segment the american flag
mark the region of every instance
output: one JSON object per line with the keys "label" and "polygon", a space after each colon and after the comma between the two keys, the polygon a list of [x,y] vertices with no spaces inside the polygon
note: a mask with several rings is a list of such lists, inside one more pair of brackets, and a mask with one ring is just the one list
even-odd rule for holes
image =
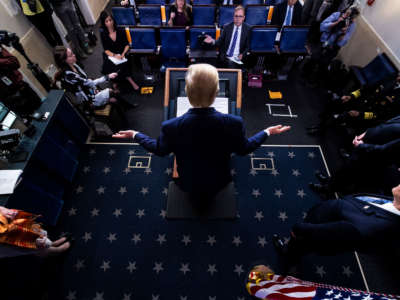
{"label": "american flag", "polygon": [[273,275],[270,280],[264,280],[256,283],[248,282],[247,287],[248,292],[253,296],[260,299],[277,300],[383,300],[400,299],[400,296],[367,292],[334,286],[305,281],[289,276]]}

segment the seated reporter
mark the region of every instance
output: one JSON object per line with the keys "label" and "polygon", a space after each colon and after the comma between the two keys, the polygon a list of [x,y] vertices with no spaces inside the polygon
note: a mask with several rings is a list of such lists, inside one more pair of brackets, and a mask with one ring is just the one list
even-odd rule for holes
{"label": "seated reporter", "polygon": [[176,0],[171,6],[170,10],[170,14],[168,24],[170,26],[183,26],[187,27],[193,25],[193,21],[192,8],[189,4],[187,4],[186,0]]}
{"label": "seated reporter", "polygon": [[101,35],[101,39],[104,51],[103,56],[103,62],[102,73],[107,74],[111,73],[118,72],[118,78],[125,78],[130,84],[134,90],[138,90],[140,88],[137,84],[133,79],[131,73],[129,61],[117,65],[112,62],[109,57],[120,60],[124,59],[130,48],[130,46],[126,36],[125,30],[121,28],[117,28],[117,25],[112,15],[106,11],[103,11],[100,16],[102,30]]}
{"label": "seated reporter", "polygon": [[183,191],[190,193],[194,199],[205,200],[200,197],[210,199],[232,181],[230,164],[232,152],[241,155],[245,155],[255,150],[271,135],[280,134],[290,129],[290,127],[281,125],[273,126],[259,132],[250,138],[246,138],[242,118],[227,114],[222,114],[211,107],[219,90],[219,78],[217,68],[207,64],[194,64],[189,67],[186,76],[186,92],[193,108],[180,117],[165,121],[162,125],[159,139],[153,139],[142,133],[133,130],[121,131],[112,137],[117,138],[126,138],[133,139],[149,151],[161,156],[174,153],[176,157],[179,179],[177,183]]}

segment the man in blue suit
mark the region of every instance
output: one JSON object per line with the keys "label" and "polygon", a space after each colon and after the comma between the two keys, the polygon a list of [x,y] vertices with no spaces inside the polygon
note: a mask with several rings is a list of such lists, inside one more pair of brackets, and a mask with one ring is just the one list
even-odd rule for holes
{"label": "man in blue suit", "polygon": [[236,116],[220,113],[211,107],[219,90],[219,80],[217,68],[207,64],[196,64],[189,67],[186,76],[186,84],[185,89],[190,102],[193,107],[186,113],[180,117],[165,121],[162,125],[160,136],[155,140],[142,133],[132,130],[122,131],[112,136],[116,138],[132,138],[150,152],[162,156],[166,155],[172,152],[176,155],[177,167],[179,178],[178,184],[182,190],[193,195],[201,195],[210,196],[214,195],[232,181],[230,162],[232,152],[241,155],[245,155],[255,150],[266,140],[269,135],[279,134],[290,129],[290,127],[281,125],[273,126],[259,132],[250,138],[246,138],[242,118]]}
{"label": "man in blue suit", "polygon": [[293,225],[291,233],[291,237],[286,246],[277,235],[274,235],[274,245],[280,253],[287,255],[287,257],[293,264],[302,255],[312,252],[316,252],[320,254],[335,254],[339,252],[349,251],[376,252],[380,250],[397,249],[400,245],[399,239],[395,238],[400,230],[400,184],[392,189],[393,198],[374,195],[352,195],[339,199],[323,201],[311,208],[303,222]]}

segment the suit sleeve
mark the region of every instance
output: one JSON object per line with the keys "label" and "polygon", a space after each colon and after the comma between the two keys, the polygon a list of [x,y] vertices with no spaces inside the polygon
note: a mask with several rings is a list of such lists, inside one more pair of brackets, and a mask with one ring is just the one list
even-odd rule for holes
{"label": "suit sleeve", "polygon": [[246,37],[245,43],[245,47],[242,54],[244,55],[242,56],[246,56],[249,53],[250,49],[250,27],[247,27],[246,25],[246,33],[245,37]]}
{"label": "suit sleeve", "polygon": [[397,157],[398,153],[400,153],[400,138],[392,141],[388,143],[382,145],[368,144],[362,144],[357,147],[358,151],[361,151],[367,154],[375,155],[379,155],[385,158],[393,158]]}
{"label": "suit sleeve", "polygon": [[271,21],[271,25],[281,25],[279,24],[280,14],[280,6],[276,6],[273,12],[272,20]]}
{"label": "suit sleeve", "polygon": [[245,133],[245,129],[242,121],[240,121],[235,125],[236,129],[237,137],[236,139],[237,141],[234,148],[234,152],[238,154],[239,155],[245,155],[252,152],[258,148],[267,138],[268,137],[267,133],[264,132],[266,131],[261,131],[249,138],[246,138]]}
{"label": "suit sleeve", "polygon": [[312,0],[309,0],[305,1],[302,11],[301,18],[302,25],[303,24],[310,24],[311,12],[313,5],[314,1]]}
{"label": "suit sleeve", "polygon": [[161,131],[160,136],[156,139],[151,138],[148,136],[142,133],[137,133],[134,140],[135,141],[137,142],[147,150],[159,156],[164,156],[172,152],[172,149],[165,133],[165,129],[164,125],[161,129]]}

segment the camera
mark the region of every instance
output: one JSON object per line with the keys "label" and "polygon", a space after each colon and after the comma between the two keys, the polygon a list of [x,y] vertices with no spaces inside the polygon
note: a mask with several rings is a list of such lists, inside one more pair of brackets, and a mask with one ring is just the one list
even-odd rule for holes
{"label": "camera", "polygon": [[4,45],[9,47],[13,46],[18,43],[19,43],[19,37],[14,33],[9,33],[8,31],[4,30],[0,30],[0,45]]}
{"label": "camera", "polygon": [[213,45],[205,42],[204,40],[206,39],[206,33],[204,32],[202,32],[201,35],[198,35],[197,38],[198,43],[201,49],[206,50],[211,50],[213,47]]}

